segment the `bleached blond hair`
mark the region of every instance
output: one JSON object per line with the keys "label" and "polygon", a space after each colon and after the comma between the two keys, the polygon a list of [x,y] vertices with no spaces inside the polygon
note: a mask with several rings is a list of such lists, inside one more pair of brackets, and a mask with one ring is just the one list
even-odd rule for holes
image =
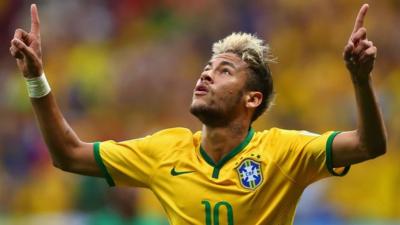
{"label": "bleached blond hair", "polygon": [[214,43],[212,47],[213,57],[219,54],[229,52],[235,53],[239,55],[244,61],[251,61],[255,63],[263,63],[267,64],[276,62],[276,58],[271,54],[270,48],[268,44],[265,44],[263,40],[252,34],[240,32],[236,33],[235,32],[225,38]]}
{"label": "bleached blond hair", "polygon": [[252,34],[237,32],[239,33],[234,33],[214,43],[212,47],[213,58],[218,55],[224,53],[233,53],[237,55],[248,64],[250,71],[250,75],[247,81],[246,87],[247,89],[261,92],[263,95],[262,103],[258,106],[253,114],[251,123],[260,116],[266,109],[270,107],[274,95],[272,78],[269,66],[270,63],[275,63],[276,59],[271,53],[269,45],[264,42],[263,40]]}

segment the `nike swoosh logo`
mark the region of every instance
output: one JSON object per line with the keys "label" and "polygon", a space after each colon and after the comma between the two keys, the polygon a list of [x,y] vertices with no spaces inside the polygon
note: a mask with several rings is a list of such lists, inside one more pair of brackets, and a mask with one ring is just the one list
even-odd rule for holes
{"label": "nike swoosh logo", "polygon": [[175,168],[176,167],[172,168],[170,173],[171,173],[172,176],[178,176],[183,174],[192,173],[196,171],[176,171]]}

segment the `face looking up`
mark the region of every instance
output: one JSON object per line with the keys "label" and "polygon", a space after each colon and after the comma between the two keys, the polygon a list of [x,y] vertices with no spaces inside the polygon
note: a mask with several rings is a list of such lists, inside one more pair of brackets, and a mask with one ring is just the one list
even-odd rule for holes
{"label": "face looking up", "polygon": [[223,53],[215,56],[208,62],[201,74],[194,89],[192,103],[190,109],[191,113],[206,125],[213,126],[221,126],[225,125],[234,118],[246,110],[245,88],[248,75],[248,64],[234,53]]}

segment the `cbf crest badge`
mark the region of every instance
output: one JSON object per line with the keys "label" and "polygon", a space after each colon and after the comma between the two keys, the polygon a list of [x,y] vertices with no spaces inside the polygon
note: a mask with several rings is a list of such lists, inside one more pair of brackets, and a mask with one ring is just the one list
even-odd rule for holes
{"label": "cbf crest badge", "polygon": [[261,164],[258,162],[251,159],[246,159],[242,161],[242,162],[237,168],[237,170],[240,180],[241,185],[245,188],[253,190],[257,188],[262,182],[263,179],[261,169]]}

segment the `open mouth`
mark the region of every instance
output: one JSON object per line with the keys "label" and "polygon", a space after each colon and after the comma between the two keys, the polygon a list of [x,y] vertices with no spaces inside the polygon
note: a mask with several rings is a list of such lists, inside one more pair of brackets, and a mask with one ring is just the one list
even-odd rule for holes
{"label": "open mouth", "polygon": [[209,91],[209,90],[207,86],[203,84],[200,84],[196,86],[194,90],[194,95],[206,95]]}

